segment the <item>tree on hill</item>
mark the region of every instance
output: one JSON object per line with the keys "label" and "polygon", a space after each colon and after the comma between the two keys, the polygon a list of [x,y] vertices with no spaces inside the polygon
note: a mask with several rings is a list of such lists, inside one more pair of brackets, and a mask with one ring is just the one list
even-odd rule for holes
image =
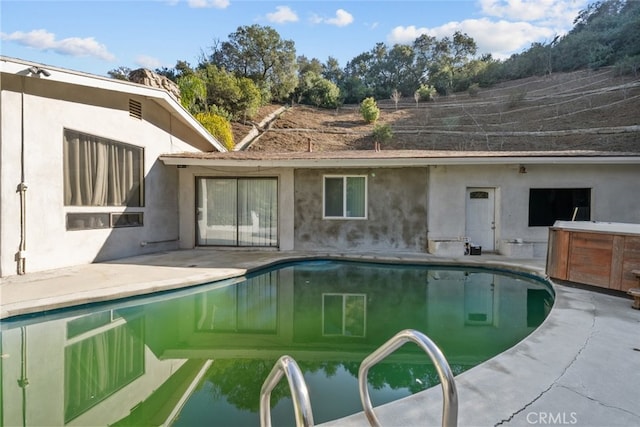
{"label": "tree on hill", "polygon": [[364,120],[368,124],[374,123],[378,120],[380,112],[379,108],[377,105],[377,103],[373,97],[368,97],[361,102],[360,107],[360,112]]}
{"label": "tree on hill", "polygon": [[229,35],[229,39],[212,48],[213,52],[206,62],[217,66],[233,73],[237,76],[248,78],[254,81],[258,87],[268,92],[274,101],[286,101],[295,89],[298,83],[295,44],[290,40],[282,40],[277,31],[270,27],[255,25],[239,27],[235,32]]}

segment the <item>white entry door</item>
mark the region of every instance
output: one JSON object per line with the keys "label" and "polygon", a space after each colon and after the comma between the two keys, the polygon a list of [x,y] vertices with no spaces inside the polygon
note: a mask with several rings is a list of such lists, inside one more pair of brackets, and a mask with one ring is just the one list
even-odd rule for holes
{"label": "white entry door", "polygon": [[483,251],[495,251],[495,188],[467,188],[466,197],[466,235],[471,243],[481,246]]}

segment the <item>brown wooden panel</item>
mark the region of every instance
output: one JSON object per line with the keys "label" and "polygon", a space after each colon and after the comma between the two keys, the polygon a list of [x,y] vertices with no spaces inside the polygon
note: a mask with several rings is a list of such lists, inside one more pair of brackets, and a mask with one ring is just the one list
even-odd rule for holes
{"label": "brown wooden panel", "polygon": [[568,276],[567,273],[570,235],[569,231],[549,229],[549,239],[547,257],[547,273],[550,277],[562,280],[566,280]]}
{"label": "brown wooden panel", "polygon": [[578,247],[606,249],[611,249],[613,242],[613,235],[600,233],[576,232],[572,232],[572,238],[571,243],[572,249]]}
{"label": "brown wooden panel", "polygon": [[599,233],[592,233],[574,232],[571,238],[569,263],[568,264],[568,277],[570,281],[578,282],[598,286],[609,287],[611,271],[611,265],[613,241],[613,236]]}
{"label": "brown wooden panel", "polygon": [[614,235],[613,239],[611,261],[611,269],[608,287],[614,289],[620,289],[621,287],[623,270],[625,236],[619,235]]}
{"label": "brown wooden panel", "polygon": [[621,280],[619,289],[625,292],[631,288],[640,287],[640,283],[637,277],[631,272],[634,270],[640,270],[640,237],[630,236],[625,236],[624,245]]}

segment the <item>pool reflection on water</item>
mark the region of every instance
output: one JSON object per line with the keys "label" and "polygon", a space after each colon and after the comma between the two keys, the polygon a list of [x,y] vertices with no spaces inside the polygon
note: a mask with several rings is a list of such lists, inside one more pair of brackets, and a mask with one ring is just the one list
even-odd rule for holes
{"label": "pool reflection on water", "polygon": [[[177,426],[205,425],[259,425],[259,389],[278,358],[286,353],[294,358],[303,371],[308,386],[316,424],[361,411],[357,382],[358,367],[363,359],[401,329],[416,329],[428,335],[442,350],[456,375],[508,349],[533,331],[548,314],[554,298],[550,286],[536,278],[485,269],[324,261],[290,263],[247,276],[156,296],[26,318],[10,319],[2,324],[2,425],[155,425],[167,423]],[[410,342],[371,370],[368,378],[372,401],[375,406],[421,391],[438,383],[438,377],[426,354]],[[273,425],[295,425],[288,384],[284,378],[271,394]]]}

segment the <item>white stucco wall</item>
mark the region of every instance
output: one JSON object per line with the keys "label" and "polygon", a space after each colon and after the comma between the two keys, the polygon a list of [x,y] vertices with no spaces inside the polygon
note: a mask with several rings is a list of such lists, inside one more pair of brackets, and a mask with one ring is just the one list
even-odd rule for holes
{"label": "white stucco wall", "polygon": [[[1,177],[0,200],[0,230],[2,237],[0,244],[0,276],[17,274],[15,255],[18,251],[20,242],[20,198],[16,189],[21,180],[21,140],[24,140],[24,166],[26,191],[26,272],[32,272],[117,258],[178,247],[178,220],[177,205],[178,183],[176,170],[157,160],[159,154],[197,150],[175,134],[189,134],[188,129],[152,99],[99,89],[81,87],[33,77],[2,74],[0,127],[3,136],[0,142]],[[70,129],[144,148],[145,200],[144,207],[127,209],[132,212],[143,212],[145,226],[137,227],[74,231],[66,231],[66,214],[70,212],[124,212],[124,207],[65,207],[63,196],[63,129]],[[128,104],[130,97],[142,103],[143,120],[130,117]],[[21,108],[24,115],[24,133],[22,133]],[[142,242],[163,242],[146,244]]]}
{"label": "white stucco wall", "polygon": [[640,205],[638,185],[640,181],[640,169],[639,165],[619,164],[606,164],[604,158],[602,164],[540,164],[526,165],[527,173],[518,173],[518,165],[435,166],[430,169],[428,236],[430,240],[453,239],[465,236],[466,189],[470,187],[488,187],[496,189],[496,242],[518,238],[528,242],[539,243],[536,256],[541,256],[540,251],[545,251],[548,237],[548,227],[528,227],[529,203],[529,189],[534,188],[591,188],[591,220],[619,222],[640,223]]}
{"label": "white stucco wall", "polygon": [[[73,340],[67,338],[67,325],[69,318],[57,320],[4,330],[1,336],[2,352],[6,357],[2,362],[2,382],[3,398],[0,402],[0,422],[4,425],[29,425],[40,426],[67,425],[86,426],[113,423],[127,416],[136,405],[149,396],[185,363],[186,359],[175,359],[159,360],[148,347],[144,348],[144,373],[67,424],[65,421],[65,372],[68,368],[65,359],[66,347],[79,340],[108,330],[113,325],[108,325],[97,330],[88,332]],[[24,397],[17,381],[21,378],[23,371],[28,382]],[[126,323],[120,319],[116,324],[121,325]]]}

